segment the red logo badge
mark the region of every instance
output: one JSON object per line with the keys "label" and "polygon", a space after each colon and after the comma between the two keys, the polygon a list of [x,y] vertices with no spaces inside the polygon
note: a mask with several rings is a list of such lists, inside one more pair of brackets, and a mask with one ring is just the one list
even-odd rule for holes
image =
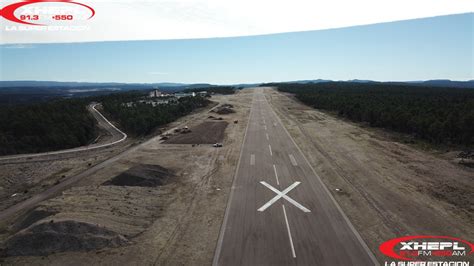
{"label": "red logo badge", "polygon": [[91,18],[95,15],[95,10],[91,7],[82,3],[76,2],[72,0],[26,0],[20,2],[14,3],[7,6],[0,10],[0,16],[1,16],[10,21],[22,24],[38,26],[46,26],[46,24],[38,23],[38,21],[50,20],[55,21],[69,21],[77,19],[73,14],[64,14],[64,12],[56,14],[49,12],[41,12],[37,12],[29,14],[24,14],[17,17],[14,13],[20,8],[30,6],[35,4],[50,3],[59,3],[63,4],[72,5],[83,8],[90,11],[90,16],[86,18],[87,20]]}
{"label": "red logo badge", "polygon": [[420,236],[408,236],[392,239],[383,243],[379,246],[379,250],[385,255],[394,259],[407,261],[416,260],[420,260],[424,257],[463,257],[474,253],[474,244],[462,239],[446,236],[418,235]]}

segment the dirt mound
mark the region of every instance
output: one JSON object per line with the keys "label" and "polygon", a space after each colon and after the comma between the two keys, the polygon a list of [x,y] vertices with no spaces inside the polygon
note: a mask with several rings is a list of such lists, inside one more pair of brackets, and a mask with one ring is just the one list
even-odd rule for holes
{"label": "dirt mound", "polygon": [[208,119],[215,120],[223,120],[223,118],[221,117],[215,117],[211,115],[212,116],[208,116]]}
{"label": "dirt mound", "polygon": [[160,186],[166,183],[170,177],[175,175],[168,169],[162,167],[158,165],[151,165],[144,164],[135,166],[115,177],[107,181],[102,185],[125,186],[155,187]]}
{"label": "dirt mound", "polygon": [[14,223],[14,229],[18,231],[24,229],[37,222],[45,218],[53,215],[57,212],[37,208],[29,212],[25,215],[17,219]]}
{"label": "dirt mound", "polygon": [[51,220],[34,225],[14,235],[6,241],[2,256],[38,256],[47,255],[58,252],[73,251],[87,251],[99,249],[107,247],[116,247],[127,244],[128,240],[121,235],[98,225],[69,220],[55,222]]}
{"label": "dirt mound", "polygon": [[233,105],[229,104],[222,104],[214,109],[213,112],[217,113],[218,114],[226,114],[235,113],[235,111],[233,109]]}
{"label": "dirt mound", "polygon": [[171,137],[163,143],[170,144],[211,144],[215,143],[222,142],[224,138],[224,133],[227,126],[228,122],[223,121],[215,122],[207,121],[202,123],[195,127],[191,128],[190,133]]}

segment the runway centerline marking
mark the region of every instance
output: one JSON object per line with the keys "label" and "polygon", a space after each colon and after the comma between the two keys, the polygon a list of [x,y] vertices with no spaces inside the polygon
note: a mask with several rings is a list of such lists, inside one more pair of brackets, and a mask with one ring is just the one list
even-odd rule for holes
{"label": "runway centerline marking", "polygon": [[273,156],[271,145],[269,145],[269,147],[270,155]]}
{"label": "runway centerline marking", "polygon": [[293,155],[291,154],[289,154],[289,156],[290,160],[293,165],[293,166],[297,166],[297,163]]}
{"label": "runway centerline marking", "polygon": [[251,154],[250,161],[250,165],[255,165],[255,155],[253,154]]}
{"label": "runway centerline marking", "polygon": [[300,209],[304,212],[311,212],[310,210],[305,207],[288,196],[286,194],[297,186],[302,182],[298,182],[300,181],[295,182],[284,190],[280,191],[267,183],[263,181],[259,182],[277,194],[276,196],[271,199],[261,207],[257,210],[261,212],[262,212],[266,210],[270,206],[281,198],[283,198],[294,205]]}
{"label": "runway centerline marking", "polygon": [[264,129],[267,130],[267,126],[265,125],[264,124]]}
{"label": "runway centerline marking", "polygon": [[296,255],[294,246],[292,237],[286,212],[285,206],[282,203],[282,207],[286,224],[287,229],[290,242],[290,244],[292,252],[293,258],[296,258]]}
{"label": "runway centerline marking", "polygon": [[269,140],[269,136],[267,132],[266,135],[266,139]]}
{"label": "runway centerline marking", "polygon": [[277,184],[278,185],[279,185],[279,181],[277,172],[276,167],[274,164],[273,167],[274,171]]}

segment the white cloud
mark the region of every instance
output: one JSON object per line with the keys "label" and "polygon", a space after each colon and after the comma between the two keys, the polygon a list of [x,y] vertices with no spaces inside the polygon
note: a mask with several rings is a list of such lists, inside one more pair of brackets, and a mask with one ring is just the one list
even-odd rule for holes
{"label": "white cloud", "polygon": [[[472,12],[474,11],[474,1],[470,0],[359,0],[239,0],[123,0],[116,1],[104,0],[97,1],[87,0],[79,1],[95,8],[96,16],[86,23],[91,29],[79,32],[5,31],[5,26],[16,25],[0,18],[2,33],[1,43],[39,43],[126,40],[146,40],[224,37],[253,35],[334,28],[427,17]],[[17,1],[8,0],[4,5]]]}

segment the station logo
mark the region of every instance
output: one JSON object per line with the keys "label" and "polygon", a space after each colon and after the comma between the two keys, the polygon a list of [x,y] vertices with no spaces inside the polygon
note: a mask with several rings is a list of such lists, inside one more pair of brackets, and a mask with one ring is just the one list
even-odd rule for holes
{"label": "station logo", "polygon": [[418,235],[420,236],[408,236],[392,239],[381,244],[379,247],[380,252],[386,256],[397,261],[385,262],[385,266],[461,266],[470,266],[469,260],[474,255],[474,244],[459,238],[444,236]]}
{"label": "station logo", "polygon": [[23,0],[25,1],[15,2],[3,7],[0,11],[0,16],[4,19],[10,22],[5,28],[6,31],[22,31],[33,30],[37,31],[46,30],[80,30],[87,29],[86,22],[95,16],[95,10],[90,6],[83,3],[70,0]]}

